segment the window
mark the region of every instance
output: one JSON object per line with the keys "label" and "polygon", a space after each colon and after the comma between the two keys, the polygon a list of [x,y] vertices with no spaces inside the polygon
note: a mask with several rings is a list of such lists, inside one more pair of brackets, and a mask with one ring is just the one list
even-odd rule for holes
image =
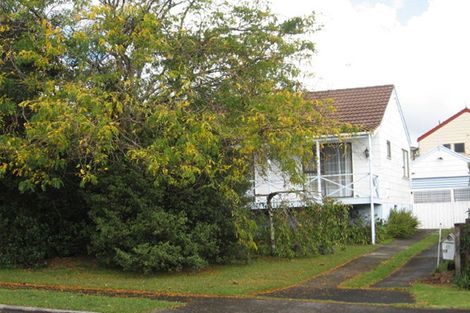
{"label": "window", "polygon": [[460,201],[470,201],[470,188],[466,188],[462,189],[454,189],[454,195],[455,201],[459,202]]}
{"label": "window", "polygon": [[464,153],[465,151],[465,144],[463,143],[455,143],[454,146],[454,151],[460,153]]}
{"label": "window", "polygon": [[[341,144],[328,144],[323,146],[321,153],[321,174],[327,177],[328,181],[323,182],[322,187],[324,195],[331,195],[334,197],[351,197],[353,196],[351,188],[352,180],[352,151],[350,143],[345,143]],[[345,186],[349,186],[349,188],[341,188]]]}
{"label": "window", "polygon": [[405,178],[409,178],[409,152],[406,150],[402,149],[403,157],[403,177]]}
{"label": "window", "polygon": [[387,141],[387,158],[390,159],[391,159],[391,143],[388,139]]}
{"label": "window", "polygon": [[451,202],[451,190],[435,190],[431,191],[415,191],[414,194],[414,203],[432,203],[437,202],[441,203],[446,202]]}
{"label": "window", "polygon": [[443,144],[444,147],[448,149],[451,149],[451,144]]}
{"label": "window", "polygon": [[[332,144],[326,144],[322,145],[320,153],[320,165],[321,175],[324,179],[321,182],[322,191],[323,195],[330,195],[333,197],[353,197],[352,188],[353,179],[352,160],[352,151],[350,143],[342,143],[340,144],[334,143]],[[303,172],[309,175],[317,175],[317,167],[315,157],[310,162],[303,164]],[[316,190],[317,181],[315,179],[312,183],[312,188]]]}

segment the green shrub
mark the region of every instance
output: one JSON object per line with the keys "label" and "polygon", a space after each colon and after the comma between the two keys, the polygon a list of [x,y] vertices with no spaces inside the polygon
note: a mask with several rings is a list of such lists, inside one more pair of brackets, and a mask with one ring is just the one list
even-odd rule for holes
{"label": "green shrub", "polygon": [[435,273],[444,273],[455,270],[455,262],[450,260],[443,260],[439,262],[439,266],[435,269]]}
{"label": "green shrub", "polygon": [[470,266],[469,266],[464,270],[463,270],[462,274],[456,276],[455,280],[455,284],[459,287],[465,289],[470,289]]}
{"label": "green shrub", "polygon": [[[276,256],[289,258],[321,254],[325,254],[333,252],[334,248],[344,246],[347,242],[347,231],[349,223],[349,206],[327,199],[323,205],[314,204],[302,209],[279,208],[274,210],[274,214],[273,218],[275,231]],[[257,217],[258,231],[258,235],[256,239],[260,254],[268,255],[271,254],[270,238],[270,230],[267,212],[263,212]]]}
{"label": "green shrub", "polygon": [[470,255],[470,224],[468,223],[467,223],[462,227],[461,231],[460,244],[460,248],[463,253],[469,253]]}
{"label": "green shrub", "polygon": [[89,252],[97,257],[98,261],[106,265],[120,268],[127,271],[144,272],[178,271],[184,269],[200,269],[208,264],[225,262],[233,256],[237,242],[232,211],[226,208],[230,205],[213,190],[195,190],[190,188],[183,190],[163,185],[155,186],[152,178],[147,176],[139,167],[122,164],[110,170],[108,175],[101,178],[97,186],[89,190],[87,199],[91,209],[90,216],[96,227],[91,237]]}
{"label": "green shrub", "polygon": [[33,266],[44,265],[47,258],[77,255],[85,253],[88,241],[90,225],[85,206],[77,183],[74,188],[70,188],[75,180],[69,179],[69,187],[61,190],[52,189],[45,191],[29,192],[21,193],[18,189],[18,180],[7,176],[0,180],[0,199],[9,199],[0,203],[0,266],[6,267]]}
{"label": "green shrub", "polygon": [[[461,252],[464,256],[465,255],[470,253],[470,224],[466,223],[462,228],[461,230],[460,241],[460,246]],[[463,269],[462,270],[462,274],[457,276],[455,281],[456,285],[462,288],[466,289],[470,289],[470,264],[464,264],[465,268]]]}
{"label": "green shrub", "polygon": [[[364,245],[371,244],[371,228],[370,221],[361,216],[357,216],[351,219],[347,234],[348,234],[348,244],[357,244]],[[384,241],[389,237],[386,230],[386,224],[380,219],[376,219],[375,225],[376,235],[376,242],[379,243]]]}
{"label": "green shrub", "polygon": [[41,224],[34,218],[26,215],[22,212],[18,211],[15,216],[7,217],[3,214],[0,214],[0,265],[5,267],[24,266],[35,266],[47,257],[47,225]]}
{"label": "green shrub", "polygon": [[404,210],[392,209],[389,216],[387,223],[387,232],[391,237],[401,239],[411,238],[417,231],[417,227],[419,223],[416,217],[409,211]]}

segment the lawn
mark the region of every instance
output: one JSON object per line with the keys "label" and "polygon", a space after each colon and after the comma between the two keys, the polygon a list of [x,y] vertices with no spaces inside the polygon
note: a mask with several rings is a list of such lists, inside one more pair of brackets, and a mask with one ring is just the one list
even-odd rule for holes
{"label": "lawn", "polygon": [[357,276],[341,284],[341,287],[350,288],[366,288],[382,280],[407,263],[411,258],[434,245],[437,244],[438,238],[438,234],[432,234],[415,243],[406,249],[398,253],[391,258],[382,263],[373,270]]}
{"label": "lawn", "polygon": [[470,290],[465,290],[452,286],[439,286],[424,284],[416,284],[410,288],[416,300],[418,306],[436,308],[445,308],[470,309]]}
{"label": "lawn", "polygon": [[16,290],[0,289],[0,303],[10,305],[16,305],[69,310],[81,310],[105,313],[146,313],[161,309],[173,308],[182,305],[180,303],[138,298],[124,298],[86,295],[74,293],[33,290]]}
{"label": "lawn", "polygon": [[261,258],[248,264],[236,265],[213,266],[199,272],[190,272],[150,275],[135,274],[101,268],[88,261],[75,261],[53,264],[46,268],[36,269],[0,269],[0,282],[16,282],[45,285],[68,286],[88,288],[120,289],[172,293],[184,293],[222,295],[248,295],[253,293],[292,285],[334,268],[365,253],[373,251],[376,247],[370,246],[349,246],[333,255],[328,255],[290,260],[273,258]]}

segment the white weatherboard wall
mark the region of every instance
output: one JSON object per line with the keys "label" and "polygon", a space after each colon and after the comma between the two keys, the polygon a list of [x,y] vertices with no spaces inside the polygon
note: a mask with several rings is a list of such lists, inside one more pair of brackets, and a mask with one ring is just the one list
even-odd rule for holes
{"label": "white weatherboard wall", "polygon": [[301,197],[294,192],[304,190],[303,186],[300,186],[292,184],[287,176],[283,175],[281,170],[276,162],[270,162],[270,163],[264,173],[259,167],[255,167],[255,186],[254,190],[255,196],[255,204],[260,204],[262,208],[267,201],[267,195],[274,192],[282,192],[291,191],[294,193],[286,194],[281,194],[276,196],[272,199],[272,203],[276,205],[283,201],[292,202],[296,202],[301,201]]}
{"label": "white weatherboard wall", "polygon": [[425,154],[437,146],[445,144],[465,143],[465,153],[470,156],[470,113],[466,112],[461,115],[439,129],[438,129],[426,137],[422,139],[419,143],[419,149],[421,155]]}
{"label": "white weatherboard wall", "polygon": [[[456,196],[456,192],[464,190],[470,190],[470,180],[468,164],[470,162],[470,158],[452,151],[442,146],[438,146],[416,159],[412,164],[413,192],[417,199],[419,192],[421,201],[427,201],[424,203],[413,203],[413,212],[420,222],[420,228],[431,229],[440,228],[450,228],[456,223],[463,223],[468,216],[468,211],[470,208],[470,201],[461,201]],[[427,202],[444,192],[448,195],[448,199],[442,200],[446,202]]]}
{"label": "white weatherboard wall", "polygon": [[[406,126],[395,91],[394,90],[386,110],[381,124],[376,131],[375,141],[377,146],[374,161],[380,170],[374,173],[379,174],[380,180],[380,194],[381,206],[379,207],[380,213],[379,217],[386,219],[391,209],[395,207],[399,209],[411,209],[411,178],[403,176],[403,150],[408,151],[408,157],[410,157],[410,144],[409,137]],[[391,144],[391,158],[387,158],[387,139]]]}
{"label": "white weatherboard wall", "polygon": [[469,170],[468,163],[470,159],[464,156],[458,154],[442,146],[438,146],[415,160],[412,165],[412,178],[417,179],[425,178],[446,177],[466,176],[469,175]]}

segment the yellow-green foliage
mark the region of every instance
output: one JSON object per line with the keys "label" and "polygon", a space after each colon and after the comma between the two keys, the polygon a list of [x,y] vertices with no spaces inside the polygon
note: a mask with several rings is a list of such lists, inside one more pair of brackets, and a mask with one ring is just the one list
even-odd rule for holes
{"label": "yellow-green foliage", "polygon": [[[146,1],[90,3],[70,0],[65,9],[48,14],[53,1],[6,1],[0,32],[2,47],[0,100],[8,109],[3,110],[0,117],[4,128],[0,136],[1,175],[11,174],[22,178],[21,191],[52,186],[58,188],[63,184],[61,175],[67,166],[81,179],[82,184],[95,183],[116,157],[125,156],[142,165],[154,176],[156,184],[165,183],[177,186],[193,186],[202,175],[234,201],[239,201],[232,185],[241,181],[250,173],[254,157],[261,168],[268,159],[279,161],[280,167],[296,181],[303,179],[296,160],[312,157],[310,138],[326,133],[336,133],[336,127],[325,120],[323,112],[330,110],[329,106],[304,100],[296,78],[299,72],[292,61],[312,54],[313,44],[296,36],[313,31],[313,17],[295,18],[282,23],[267,9],[257,3],[215,5],[205,0],[173,2]],[[199,23],[192,21],[197,16]]]}
{"label": "yellow-green foliage", "polygon": [[[299,161],[312,158],[311,140],[319,135],[339,133],[341,126],[327,119],[325,113],[332,111],[330,104],[305,100],[300,90],[298,61],[313,54],[313,43],[301,38],[315,30],[313,16],[294,18],[282,22],[261,2],[247,2],[229,1],[223,4],[205,0],[160,1],[148,0],[112,1],[61,1],[60,10],[54,7],[58,1],[8,1],[1,2],[0,34],[0,177],[12,179],[22,192],[66,188],[93,188],[117,166],[128,162],[151,177],[149,184],[165,194],[165,202],[157,205],[168,214],[174,201],[172,189],[187,190],[196,195],[216,194],[223,203],[192,199],[199,203],[208,203],[208,213],[220,209],[233,224],[236,239],[245,246],[254,248],[251,222],[235,209],[242,206],[255,161],[262,171],[269,160],[276,161],[292,182],[301,182],[303,177]],[[205,221],[203,213],[189,216],[186,227],[194,227]],[[74,178],[80,181],[72,186],[63,186]],[[175,216],[185,215],[189,209],[182,208]],[[196,206],[202,213],[206,208]]]}

